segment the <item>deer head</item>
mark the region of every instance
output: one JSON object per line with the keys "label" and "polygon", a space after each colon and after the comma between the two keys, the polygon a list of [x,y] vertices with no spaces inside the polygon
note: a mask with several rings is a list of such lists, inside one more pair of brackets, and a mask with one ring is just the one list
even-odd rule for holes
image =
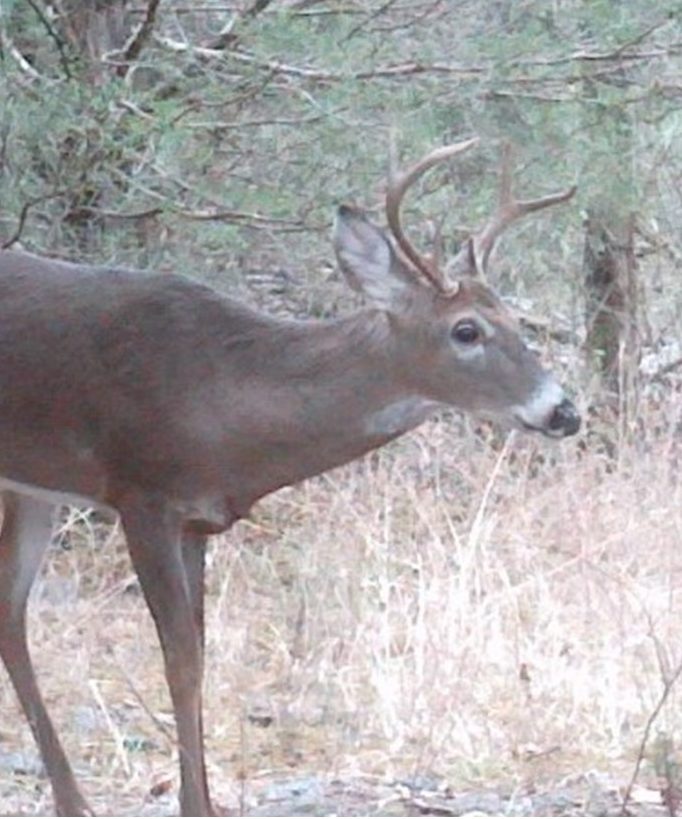
{"label": "deer head", "polygon": [[534,200],[520,201],[512,196],[510,151],[504,151],[498,208],[484,227],[473,235],[448,266],[457,277],[449,279],[434,262],[420,254],[406,238],[400,219],[400,207],[406,192],[429,168],[470,148],[478,141],[474,139],[437,149],[391,180],[386,196],[386,215],[390,233],[375,225],[359,210],[345,205],[338,210],[334,241],[339,264],[352,288],[363,292],[376,308],[386,313],[404,357],[404,373],[415,393],[423,398],[501,420],[517,427],[558,438],[576,433],[580,424],[578,413],[552,375],[541,366],[535,353],[528,349],[521,336],[518,321],[485,280],[486,270],[493,246],[505,228],[524,215],[564,201],[572,196],[576,188]]}

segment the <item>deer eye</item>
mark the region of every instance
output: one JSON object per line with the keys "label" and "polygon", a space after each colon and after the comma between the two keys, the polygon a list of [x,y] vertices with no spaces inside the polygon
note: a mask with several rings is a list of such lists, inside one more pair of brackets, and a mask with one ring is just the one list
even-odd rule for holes
{"label": "deer eye", "polygon": [[477,342],[481,337],[481,331],[477,324],[472,319],[464,319],[456,323],[452,331],[452,337],[459,343],[468,345]]}

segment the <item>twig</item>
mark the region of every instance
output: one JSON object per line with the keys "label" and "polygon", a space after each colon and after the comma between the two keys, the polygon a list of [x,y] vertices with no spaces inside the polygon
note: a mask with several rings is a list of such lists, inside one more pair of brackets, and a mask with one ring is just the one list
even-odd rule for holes
{"label": "twig", "polygon": [[[148,197],[162,203],[162,210],[170,214],[194,221],[209,221],[230,222],[259,230],[276,230],[280,232],[295,232],[320,231],[328,229],[329,225],[307,224],[301,219],[288,219],[266,216],[258,213],[239,211],[224,207],[222,203],[211,201],[208,208],[188,208],[180,206],[166,195],[145,185],[135,182],[136,190]],[[197,194],[193,187],[183,180],[177,179],[156,169],[163,177],[179,187],[186,193],[196,198]],[[146,212],[137,213],[129,218],[137,218],[148,215],[155,215],[153,208]],[[95,207],[86,207],[82,209],[97,214],[108,215]],[[111,169],[113,173],[130,182],[119,170]],[[111,213],[115,218],[117,213]]]}
{"label": "twig", "polygon": [[368,31],[372,34],[385,34],[416,27],[420,25],[428,18],[438,14],[439,17],[445,17],[448,13],[447,7],[444,7],[442,0],[435,0],[430,5],[428,4],[420,11],[417,10],[406,19],[387,24],[381,23],[371,27]]}
{"label": "twig", "polygon": [[146,193],[165,202],[167,207],[157,207],[129,213],[102,209],[90,206],[83,206],[81,210],[90,214],[112,219],[133,220],[154,217],[166,212],[175,216],[193,221],[209,221],[226,222],[243,225],[256,230],[275,230],[279,232],[302,232],[313,231],[318,232],[327,229],[329,225],[307,224],[301,220],[286,219],[266,216],[256,213],[216,209],[188,209],[179,207],[162,195],[149,189],[141,189]]}
{"label": "twig", "polygon": [[171,212],[190,220],[203,221],[222,221],[245,224],[251,227],[275,227],[280,226],[303,229],[321,229],[321,226],[312,226],[308,228],[299,220],[295,220],[264,216],[260,214],[228,210],[189,210],[191,209],[171,208]]}
{"label": "twig", "polygon": [[113,739],[117,754],[123,769],[127,776],[131,776],[131,768],[129,759],[125,749],[124,737],[112,718],[110,711],[107,707],[101,694],[97,681],[90,679],[89,684],[93,697],[103,716],[110,734]]}
{"label": "twig", "polygon": [[24,56],[11,39],[5,35],[4,39],[7,50],[11,57],[15,60],[22,71],[33,79],[43,81],[44,77],[40,74]]}
{"label": "twig", "polygon": [[117,106],[149,122],[154,122],[154,116],[140,108],[137,104],[130,100],[124,99],[120,99],[115,102]]}
{"label": "twig", "polygon": [[60,60],[66,79],[71,80],[73,76],[70,70],[68,57],[66,53],[64,40],[59,35],[52,25],[50,21],[46,16],[43,11],[34,0],[27,0],[30,6],[45,28],[49,36],[55,43],[60,56]]}
{"label": "twig", "polygon": [[84,206],[80,210],[105,218],[125,220],[133,220],[149,218],[157,216],[163,213],[164,209],[160,207],[156,207],[134,212],[125,212],[115,211],[88,206]]}
{"label": "twig", "polygon": [[628,49],[640,43],[651,34],[668,23],[671,19],[667,17],[649,26],[637,35],[608,52],[596,52],[578,51],[563,57],[547,59],[523,60],[517,64],[522,65],[540,65],[547,66],[576,61],[583,62],[595,62],[610,61],[620,59],[634,60],[641,59],[647,59],[658,56],[664,56],[669,52],[665,49],[658,49],[649,52],[625,53]]}
{"label": "twig", "polygon": [[647,720],[645,727],[643,736],[639,746],[637,758],[634,770],[625,792],[621,805],[620,816],[627,816],[627,806],[630,799],[633,788],[636,782],[653,726],[661,711],[667,701],[671,691],[682,673],[682,663],[680,663],[671,676],[663,680],[663,690],[656,705]]}
{"label": "twig", "polygon": [[385,0],[384,3],[368,15],[366,19],[353,26],[346,36],[343,39],[344,42],[349,40],[379,16],[389,10],[398,0]]}
{"label": "twig", "polygon": [[[317,17],[326,16],[359,15],[364,14],[362,9],[349,6],[348,7],[312,9],[298,9],[292,8],[290,12],[291,16],[300,17]],[[224,5],[169,6],[168,11],[178,15],[193,15],[202,13],[205,14],[230,13],[234,12],[234,7],[232,4]],[[146,13],[143,8],[131,8],[129,13],[138,15]],[[277,13],[277,9],[272,10]]]}
{"label": "twig", "polygon": [[[233,4],[223,5],[203,5],[181,6],[174,6],[171,4],[167,4],[165,11],[174,14],[182,14],[180,15],[201,13],[216,14],[226,12],[233,12],[234,8]],[[141,15],[146,13],[146,8],[140,8],[132,7],[129,11],[130,14]]]}
{"label": "twig", "polygon": [[271,4],[273,0],[254,0],[254,2],[245,10],[244,15],[246,17],[254,18],[264,11]]}
{"label": "twig", "polygon": [[139,55],[151,36],[155,22],[156,14],[160,0],[148,0],[144,19],[135,33],[123,49],[123,58],[128,62],[134,61]]}
{"label": "twig", "polygon": [[381,66],[371,69],[344,74],[295,66],[274,60],[263,60],[246,52],[236,51],[229,55],[233,59],[278,73],[309,79],[331,82],[340,82],[350,80],[364,80],[399,77],[410,75],[431,73],[442,74],[461,74],[466,75],[482,73],[485,69],[480,66],[463,66],[444,63],[421,63],[414,61]]}
{"label": "twig", "polygon": [[186,116],[199,110],[215,108],[217,107],[224,108],[234,105],[240,104],[262,93],[270,83],[275,74],[269,73],[262,78],[254,85],[247,85],[243,91],[225,99],[213,102],[193,100],[188,103],[181,111],[170,120],[170,124],[174,125]]}
{"label": "twig", "polygon": [[486,100],[515,99],[520,99],[531,100],[534,102],[557,104],[563,104],[575,101],[576,96],[562,95],[564,96],[550,96],[525,92],[519,92],[491,89],[483,91],[479,96],[479,99]]}
{"label": "twig", "polygon": [[[322,113],[299,118],[278,118],[229,122],[221,121],[205,121],[189,122],[184,125],[186,128],[198,130],[223,131],[228,130],[238,130],[242,128],[272,126],[300,126],[318,122],[326,118],[326,114]],[[340,113],[340,111],[334,113]]]}
{"label": "twig", "polygon": [[678,357],[662,367],[650,376],[650,381],[657,381],[662,380],[665,376],[681,366],[682,366],[682,357]]}
{"label": "twig", "polygon": [[23,231],[29,210],[33,207],[41,203],[58,197],[64,195],[67,191],[61,190],[56,192],[27,200],[24,204],[21,209],[17,226],[13,234],[5,241],[0,246],[1,250],[5,250],[9,248],[18,241]]}
{"label": "twig", "polygon": [[205,44],[212,49],[225,49],[229,47],[234,47],[238,40],[238,35],[236,32],[239,22],[245,20],[253,20],[268,8],[271,4],[273,0],[254,0],[251,4],[241,12],[235,12],[229,21],[215,37]]}
{"label": "twig", "polygon": [[338,73],[317,69],[297,66],[274,60],[262,59],[246,51],[235,50],[226,55],[222,49],[212,49],[193,45],[157,35],[156,41],[164,47],[177,53],[191,53],[207,59],[231,59],[269,71],[275,74],[282,74],[321,82],[342,82],[352,80],[368,80],[384,78],[395,78],[419,74],[455,74],[468,75],[484,73],[486,69],[482,66],[467,66],[445,63],[421,63],[413,61],[379,66],[373,69],[344,73]]}
{"label": "twig", "polygon": [[118,669],[125,679],[128,686],[133,696],[147,715],[153,724],[169,743],[174,742],[174,737],[173,733],[159,718],[148,705],[146,701],[131,675],[128,672],[124,664],[118,660],[114,651],[108,646],[109,653],[115,657],[118,665]]}
{"label": "twig", "polygon": [[292,7],[291,15],[298,17],[317,17],[332,16],[355,15],[365,14],[362,9],[349,6],[345,8],[324,8],[318,9],[312,8],[308,9],[304,8],[299,9]]}
{"label": "twig", "polygon": [[579,341],[575,332],[568,328],[559,326],[557,322],[553,319],[547,319],[519,310],[515,310],[515,314],[523,326],[538,334],[549,338],[561,344],[578,344]]}

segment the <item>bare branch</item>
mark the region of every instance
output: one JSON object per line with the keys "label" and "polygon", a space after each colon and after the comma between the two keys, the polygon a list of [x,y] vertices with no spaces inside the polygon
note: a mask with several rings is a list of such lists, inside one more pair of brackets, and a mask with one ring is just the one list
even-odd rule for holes
{"label": "bare branch", "polygon": [[[114,211],[85,205],[81,210],[93,215],[110,219],[127,220],[137,220],[155,217],[167,213],[187,220],[205,222],[212,221],[233,223],[255,230],[266,230],[283,233],[316,232],[327,230],[329,226],[318,224],[307,224],[304,220],[284,219],[265,216],[261,214],[229,210],[211,209],[190,209],[178,207],[169,202],[166,207],[153,207],[133,212]],[[159,200],[166,198],[158,195]]]}
{"label": "bare branch", "polygon": [[61,190],[56,192],[31,199],[26,201],[21,209],[17,226],[13,234],[0,245],[0,249],[4,250],[8,249],[19,240],[23,231],[28,214],[30,209],[43,202],[62,196],[67,191]]}
{"label": "bare branch", "polygon": [[341,113],[346,109],[340,109],[335,112],[315,114],[306,117],[294,118],[277,118],[228,122],[222,121],[202,121],[188,122],[183,126],[190,129],[216,131],[239,130],[243,128],[273,126],[290,126],[297,127],[308,124],[320,122],[328,117]]}
{"label": "bare branch", "polygon": [[123,59],[127,62],[131,62],[137,59],[151,36],[154,27],[156,15],[160,0],[148,0],[144,18],[138,29],[126,44],[123,49]]}
{"label": "bare branch", "polygon": [[165,210],[161,207],[156,207],[134,212],[127,212],[115,211],[89,206],[84,206],[81,210],[94,215],[110,219],[131,220],[146,219],[161,215]]}
{"label": "bare branch", "polygon": [[214,221],[231,222],[257,228],[270,227],[281,227],[301,229],[321,229],[321,226],[306,226],[299,220],[295,220],[264,216],[260,214],[230,210],[209,209],[203,210],[176,208],[171,208],[172,212],[186,219],[200,221]]}
{"label": "bare branch", "polygon": [[670,694],[682,672],[682,664],[679,664],[672,675],[663,675],[663,689],[658,701],[649,716],[647,720],[642,738],[639,747],[636,763],[631,778],[625,791],[621,805],[621,815],[625,816],[629,815],[627,809],[631,796],[632,791],[637,779],[645,754],[650,735],[655,722],[668,699]]}
{"label": "bare branch", "polygon": [[583,50],[579,50],[565,56],[547,59],[543,58],[526,59],[517,61],[514,65],[543,66],[548,66],[564,64],[572,62],[604,62],[630,60],[644,60],[667,55],[669,50],[658,48],[645,52],[628,52],[632,47],[641,43],[653,33],[670,22],[671,17],[667,16],[652,24],[635,36],[607,52],[591,52]]}
{"label": "bare branch", "polygon": [[1,37],[2,43],[7,52],[16,62],[21,71],[34,80],[44,81],[45,79],[33,66],[25,57],[18,48],[10,37],[4,32]]}
{"label": "bare branch", "polygon": [[244,16],[254,18],[264,11],[274,0],[254,0],[250,6],[244,11]]}
{"label": "bare branch", "polygon": [[345,74],[294,66],[273,60],[263,60],[243,51],[235,51],[229,55],[233,59],[260,67],[274,72],[313,80],[329,82],[340,82],[350,80],[369,80],[383,78],[394,78],[412,75],[432,73],[441,74],[458,74],[469,75],[483,72],[484,68],[477,66],[462,66],[443,63],[435,63],[425,64],[412,61],[390,65],[378,66],[372,69]]}
{"label": "bare branch", "polygon": [[660,368],[649,377],[649,380],[653,382],[658,381],[664,381],[666,376],[678,369],[682,366],[682,357],[679,357]]}
{"label": "bare branch", "polygon": [[344,82],[350,80],[362,81],[366,80],[399,78],[405,76],[427,74],[452,74],[468,76],[484,73],[487,69],[483,66],[467,66],[445,63],[419,63],[415,61],[379,66],[373,69],[344,73],[290,65],[276,60],[265,60],[243,50],[233,50],[226,55],[224,50],[196,46],[158,35],[155,40],[162,46],[177,53],[190,53],[205,59],[230,59],[258,67],[276,74],[282,74],[320,82]]}
{"label": "bare branch", "polygon": [[353,26],[346,36],[342,40],[347,41],[354,37],[356,34],[368,25],[379,16],[387,12],[398,0],[386,0],[383,4],[369,13],[366,19]]}
{"label": "bare branch", "polygon": [[33,0],[27,0],[30,6],[46,30],[50,38],[55,42],[59,55],[61,64],[66,78],[70,80],[72,76],[69,65],[69,61],[66,53],[65,42],[55,29],[39,5]]}
{"label": "bare branch", "polygon": [[572,329],[562,324],[561,319],[554,315],[549,318],[539,316],[520,309],[515,307],[514,312],[522,326],[537,334],[543,338],[548,338],[560,344],[569,344],[578,345],[579,341],[578,336]]}

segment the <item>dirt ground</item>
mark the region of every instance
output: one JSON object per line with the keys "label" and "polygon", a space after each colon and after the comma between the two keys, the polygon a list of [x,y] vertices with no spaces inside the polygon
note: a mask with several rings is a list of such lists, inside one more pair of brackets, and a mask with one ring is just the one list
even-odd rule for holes
{"label": "dirt ground", "polygon": [[[437,781],[426,778],[397,781],[382,781],[376,778],[359,776],[343,779],[311,775],[287,778],[274,776],[218,789],[217,806],[223,815],[267,816],[621,816],[657,816],[676,815],[658,790],[635,787],[624,811],[623,804],[624,786],[609,781],[605,776],[594,771],[540,787],[519,787],[515,789],[486,789],[458,792]],[[49,784],[39,774],[18,771],[18,767],[27,760],[0,758],[0,814],[5,815],[52,815]],[[121,804],[120,795],[114,793],[109,804],[102,798],[91,800],[98,815],[112,815],[112,802],[116,802],[116,815],[164,816],[177,814],[177,795],[159,785],[147,793],[142,802]],[[9,768],[12,764],[17,768],[13,774]]]}

